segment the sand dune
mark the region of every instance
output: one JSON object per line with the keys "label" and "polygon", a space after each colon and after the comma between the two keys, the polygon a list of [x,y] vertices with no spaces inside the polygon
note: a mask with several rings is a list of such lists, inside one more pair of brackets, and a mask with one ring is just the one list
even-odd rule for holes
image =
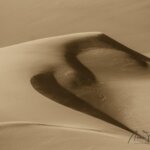
{"label": "sand dune", "polygon": [[[64,44],[62,48],[64,47],[65,48],[64,52],[64,56],[68,66],[69,66],[71,71],[71,68],[74,72],[73,77],[70,82],[69,85],[59,85],[55,78],[55,71],[57,75],[57,69],[54,68],[54,65],[52,71],[50,68],[49,72],[43,73],[33,77],[31,81],[32,81],[33,86],[39,91],[48,97],[54,100],[59,103],[72,108],[86,113],[114,124],[119,126],[132,132],[134,132],[134,128],[131,127],[129,128],[125,126],[118,121],[114,120],[112,117],[107,115],[107,109],[105,114],[99,110],[95,108],[90,106],[86,99],[85,100],[78,97],[81,93],[81,92],[73,94],[69,91],[71,88],[73,93],[75,88],[78,89],[82,88],[84,86],[91,86],[91,91],[93,87],[93,86],[97,86],[96,83],[97,83],[96,78],[92,72],[81,63],[79,62],[77,57],[80,53],[90,49],[91,48],[99,48],[100,51],[103,47],[107,52],[108,45],[114,52],[114,49],[122,51],[128,54],[131,60],[134,59],[137,61],[137,66],[139,62],[139,66],[140,65],[147,68],[148,66],[147,61],[150,61],[148,57],[142,55],[124,46],[103,34],[99,34],[91,37],[87,37],[76,40],[72,40],[71,42]],[[94,106],[94,99],[90,99],[90,104]],[[67,79],[67,83],[69,79],[70,81],[70,76],[68,74]],[[66,72],[67,71],[61,73],[62,74],[59,76],[63,76]],[[63,86],[67,86],[68,90],[64,88]],[[63,82],[65,82],[65,78],[63,78]],[[100,99],[98,99],[98,101],[103,101]],[[90,96],[87,92],[86,95]],[[60,72],[58,68],[58,70],[59,74]],[[102,106],[97,106],[98,108]],[[94,95],[95,93],[94,94],[90,93],[90,94]]]}
{"label": "sand dune", "polygon": [[[61,140],[63,134],[66,139],[71,137],[70,144],[64,145],[69,149],[72,145],[79,149],[90,148],[88,144],[84,145],[84,141],[91,141],[92,148],[99,149],[99,146],[110,149],[110,145],[118,144],[115,148],[123,146],[127,149],[132,149],[134,146],[127,143],[130,136],[136,130],[140,131],[144,130],[148,131],[150,120],[148,115],[149,109],[149,94],[148,89],[150,80],[149,79],[150,68],[149,67],[150,58],[143,55],[123,45],[102,33],[96,32],[91,32],[87,33],[81,33],[42,39],[24,43],[0,49],[0,61],[1,71],[0,86],[1,90],[0,97],[1,124],[0,128],[2,141],[0,143],[4,150],[12,148],[8,145],[12,145],[14,149],[19,148],[35,149],[49,148],[53,145],[53,149],[60,149],[67,141]],[[97,131],[113,135],[113,137],[104,139],[106,135],[97,134]],[[78,137],[83,137],[82,141],[78,146]],[[30,122],[30,125],[22,124],[21,121]],[[21,143],[19,145],[17,139],[20,137]],[[147,144],[141,147],[147,148]],[[35,129],[35,133],[30,131]],[[9,133],[13,136],[8,137]],[[115,136],[121,137],[116,139]],[[17,124],[20,124],[19,128]]]}
{"label": "sand dune", "polygon": [[[149,110],[150,102],[150,66],[149,68],[150,54],[149,50],[150,44],[150,23],[149,19],[150,11],[150,0],[96,0],[92,1],[88,0],[57,0],[53,1],[45,0],[27,0],[23,1],[17,0],[0,0],[0,48],[0,67],[0,150],[47,150],[51,149],[56,150],[94,150],[105,149],[110,150],[114,149],[133,150],[149,150],[148,136],[144,133],[150,131],[150,108]],[[103,31],[105,34],[94,31]],[[141,136],[136,137],[134,133]],[[30,41],[25,43],[20,42]]]}

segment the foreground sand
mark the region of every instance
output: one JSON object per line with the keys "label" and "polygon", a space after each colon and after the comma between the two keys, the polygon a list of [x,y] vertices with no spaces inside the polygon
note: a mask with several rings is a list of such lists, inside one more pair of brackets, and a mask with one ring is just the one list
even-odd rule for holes
{"label": "foreground sand", "polygon": [[67,129],[63,127],[58,127],[46,125],[34,124],[21,123],[19,124],[5,124],[1,125],[0,134],[0,139],[1,137],[0,144],[1,148],[5,150],[19,149],[24,150],[47,150],[51,149],[56,150],[70,150],[68,149],[77,150],[93,150],[105,149],[110,150],[115,149],[120,150],[118,149],[129,150],[134,149],[138,150],[145,149],[149,150],[149,145],[145,144],[129,144],[127,143],[128,139],[128,137],[121,136],[109,134],[102,132],[93,131],[80,129]]}
{"label": "foreground sand", "polygon": [[[54,149],[98,149],[101,147],[109,149],[115,144],[114,149],[119,148],[130,149],[150,148],[146,144],[138,146],[133,144],[128,144],[128,140],[132,132],[136,130],[141,133],[142,130],[150,131],[149,124],[150,124],[149,111],[149,94],[150,80],[149,76],[150,70],[149,65],[150,59],[126,47],[107,36],[101,33],[84,33],[74,34],[38,40],[16,45],[0,49],[0,72],[1,76],[0,81],[0,112],[1,129],[0,138],[1,138],[0,145],[4,150],[7,149],[37,149],[48,149],[52,147]],[[70,142],[67,144],[66,140]]]}

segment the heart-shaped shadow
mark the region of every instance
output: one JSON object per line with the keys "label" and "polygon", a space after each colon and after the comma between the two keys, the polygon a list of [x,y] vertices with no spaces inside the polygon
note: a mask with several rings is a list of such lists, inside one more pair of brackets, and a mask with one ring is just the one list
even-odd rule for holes
{"label": "heart-shaped shadow", "polygon": [[[60,84],[55,76],[55,71],[57,70],[51,68],[46,72],[40,73],[32,77],[31,82],[32,86],[39,92],[50,99],[51,100],[75,110],[79,111],[100,119],[110,123],[133,133],[135,133],[133,130],[124,125],[120,122],[107,115],[107,114],[94,107],[81,98],[76,95],[66,88]],[[90,47],[98,47],[106,46],[101,44],[103,42],[120,51],[127,53],[141,65],[145,67],[147,66],[147,61],[150,61],[150,59],[126,47],[105,35],[101,34],[101,35],[95,37],[85,38],[77,40],[67,43],[64,44],[64,56],[65,60],[68,65],[72,69],[76,72],[76,77],[74,82],[72,82],[76,88],[77,87],[78,87],[86,85],[87,86],[91,86],[92,84],[97,82],[95,77],[93,73],[78,60],[77,55]]]}

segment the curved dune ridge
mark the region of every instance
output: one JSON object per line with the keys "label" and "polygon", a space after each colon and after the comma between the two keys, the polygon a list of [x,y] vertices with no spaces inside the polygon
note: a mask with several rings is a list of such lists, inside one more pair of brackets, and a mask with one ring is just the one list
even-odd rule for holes
{"label": "curved dune ridge", "polygon": [[127,144],[131,133],[137,134],[143,137],[141,133],[135,131],[149,130],[150,119],[148,114],[149,110],[150,67],[149,66],[150,58],[143,55],[123,45],[102,33],[96,32],[90,32],[88,33],[80,33],[49,38],[28,42],[0,49],[0,72],[1,76],[0,81],[0,100],[1,104],[0,109],[1,113],[0,116],[1,120],[0,127],[0,146],[3,150],[14,149],[38,149],[58,149],[96,149],[103,148],[112,149],[111,145],[116,149],[139,149],[143,148],[148,149],[148,145],[138,145]]}
{"label": "curved dune ridge", "polygon": [[[15,122],[13,123],[5,123],[1,125],[0,126],[0,147],[4,150],[12,149],[33,150],[33,149],[42,150],[42,149],[47,150],[51,149],[58,150],[68,149],[77,150],[75,149],[82,150],[93,149],[97,150],[100,148],[106,148],[111,150],[113,145],[113,148],[126,150],[127,149],[138,149],[140,150],[141,148],[148,149],[150,145],[146,145],[130,144],[130,146],[127,142],[129,137],[118,136],[113,134],[113,135],[102,132],[97,131],[72,128],[58,126],[45,124],[35,123]],[[111,147],[109,146],[112,145]]]}
{"label": "curved dune ridge", "polygon": [[62,125],[52,124],[47,124],[35,122],[23,122],[19,121],[21,122],[5,122],[0,124],[0,128],[1,130],[4,129],[8,130],[6,129],[16,127],[28,126],[26,127],[31,126],[41,126],[41,127],[43,126],[51,128],[56,128],[58,129],[71,130],[85,132],[89,132],[99,134],[103,134],[114,137],[121,137],[121,135],[117,135],[117,134],[115,135],[110,133],[104,132],[103,131],[89,128],[85,128],[75,127]]}
{"label": "curved dune ridge", "polygon": [[109,150],[108,143],[112,144],[117,143],[116,148],[123,147],[123,149],[125,149],[129,146],[126,142],[128,137],[124,137],[115,135],[108,134],[103,132],[95,131],[88,129],[88,130],[72,128],[60,126],[50,125],[47,124],[20,122],[19,123],[15,122],[13,123],[4,123],[0,125],[0,147],[4,149],[2,150],[9,149],[19,149],[17,148],[24,150],[26,149],[31,150],[35,149],[40,150],[45,149],[43,150],[54,149],[60,150],[65,149],[74,149],[72,150],[79,149],[83,149],[81,150],[88,149],[94,149],[98,150],[100,148],[98,147],[104,148],[108,147]]}
{"label": "curved dune ridge", "polygon": [[[132,60],[132,59],[136,61],[138,65],[144,68],[148,68],[148,62],[150,62],[149,58],[134,51],[121,44],[107,36],[103,34],[99,34],[94,37],[85,37],[80,39],[76,39],[69,42],[63,43],[65,44],[61,47],[64,49],[64,60],[69,67],[69,69],[73,71],[73,75],[69,76],[69,74],[66,79],[64,77],[63,80],[70,80],[69,81],[69,83],[65,83],[65,81],[63,81],[63,84],[59,83],[59,79],[56,78],[55,75],[58,72],[59,75],[61,72],[60,79],[62,75],[66,73],[63,71],[58,71],[62,69],[61,68],[53,66],[52,70],[51,67],[48,71],[35,75],[31,80],[31,82],[34,88],[44,95],[57,102],[66,106],[93,116],[113,124],[134,133],[134,128],[127,127],[126,125],[122,124],[119,120],[115,120],[112,116],[107,114],[107,112],[102,112],[99,108],[102,106],[98,106],[98,108],[95,108],[92,103],[92,102],[95,97],[88,102],[87,101],[82,95],[80,98],[80,93],[81,91],[74,92],[74,89],[78,88],[79,90],[83,87],[90,87],[91,91],[96,86],[97,87],[98,82],[94,74],[84,65],[78,60],[78,55],[81,53],[98,48],[98,51],[101,51],[101,49],[105,49],[107,51],[108,48],[112,49],[112,51],[120,51],[124,53],[127,53],[128,57]],[[86,95],[90,95],[89,94],[87,90],[87,94],[85,90]],[[103,99],[99,99],[100,102]]]}

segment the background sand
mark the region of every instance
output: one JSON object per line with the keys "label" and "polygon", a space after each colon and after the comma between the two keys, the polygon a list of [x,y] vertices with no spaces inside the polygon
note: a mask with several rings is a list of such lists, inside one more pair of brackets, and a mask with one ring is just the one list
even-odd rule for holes
{"label": "background sand", "polygon": [[27,41],[39,38],[71,33],[77,32],[92,31],[101,31],[109,35],[124,44],[138,51],[145,52],[149,51],[150,43],[149,41],[150,37],[150,1],[148,0],[93,0],[42,0],[28,0],[24,1],[16,0],[0,0],[0,18],[1,22],[0,27],[0,47],[1,47],[24,41]]}

